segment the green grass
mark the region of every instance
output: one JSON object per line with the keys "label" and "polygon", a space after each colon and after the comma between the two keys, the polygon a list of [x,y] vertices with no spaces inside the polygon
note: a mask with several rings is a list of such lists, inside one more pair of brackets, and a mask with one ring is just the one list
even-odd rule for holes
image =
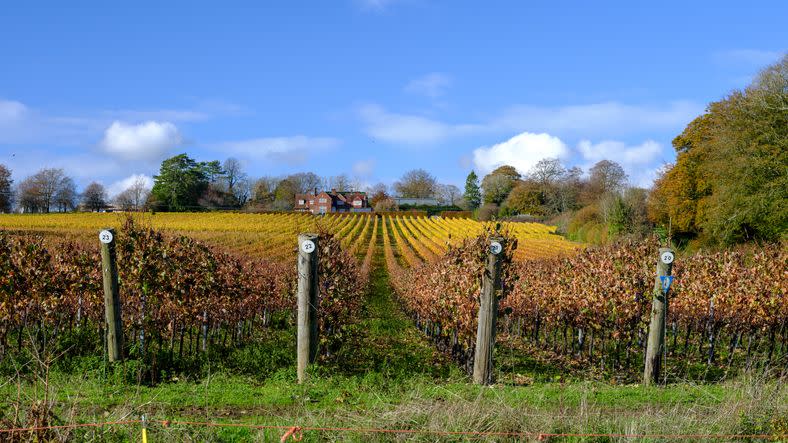
{"label": "green grass", "polygon": [[[506,363],[514,357],[503,351],[499,356],[504,368],[498,377],[503,383],[490,387],[475,386],[447,357],[437,352],[393,301],[382,259],[382,243],[375,257],[369,292],[360,321],[351,327],[338,350],[311,369],[309,380],[303,386],[296,383],[294,362],[293,331],[284,330],[262,346],[236,350],[223,361],[204,364],[201,378],[191,378],[175,375],[156,385],[137,385],[122,374],[137,370],[133,361],[105,373],[94,362],[53,369],[46,378],[12,377],[0,387],[0,427],[29,423],[30,416],[45,403],[51,407],[50,423],[61,424],[137,419],[144,414],[152,420],[189,421],[285,426],[407,429],[427,431],[477,431],[551,433],[715,434],[782,433],[788,428],[788,391],[780,379],[746,376],[715,384],[675,383],[663,388],[613,384],[586,380],[586,375],[559,367],[526,362]],[[166,427],[154,422],[149,430],[149,441],[278,441],[284,431],[172,425]],[[466,441],[471,437],[424,434],[398,435],[369,433],[305,431],[304,441]],[[74,441],[139,441],[139,424],[72,431],[60,430],[37,436],[38,440],[55,439]],[[605,437],[572,437],[559,441],[621,441]],[[527,383],[512,384],[512,374],[505,372],[516,369]],[[501,441],[503,437],[489,437],[484,441]]]}
{"label": "green grass", "polygon": [[[119,420],[144,415],[157,420],[183,420],[289,426],[416,429],[439,431],[604,432],[727,434],[731,433],[772,432],[788,417],[788,392],[778,383],[746,380],[710,385],[681,384],[666,387],[616,386],[598,382],[538,383],[523,387],[500,385],[489,387],[474,386],[458,375],[438,381],[432,375],[418,375],[408,378],[388,378],[375,372],[350,376],[314,374],[306,385],[296,385],[294,371],[287,370],[259,382],[253,378],[217,374],[199,381],[176,381],[155,386],[111,385],[91,377],[57,374],[50,380],[50,394],[56,398],[58,422],[73,422]],[[233,429],[221,431],[191,427],[165,428],[157,424],[150,432],[167,440],[187,437],[218,441],[254,441],[262,431]],[[384,439],[388,436],[346,433],[330,435],[343,440]],[[5,398],[15,398],[15,386],[7,385],[2,393]],[[308,441],[331,437],[315,432],[307,432]],[[126,439],[123,430],[110,433],[121,440]],[[435,441],[433,436],[421,435],[425,441]],[[23,395],[33,395],[29,385]],[[268,430],[267,437],[272,438],[277,433]],[[90,430],[84,436],[93,436],[96,431]],[[76,417],[67,417],[76,410]]]}

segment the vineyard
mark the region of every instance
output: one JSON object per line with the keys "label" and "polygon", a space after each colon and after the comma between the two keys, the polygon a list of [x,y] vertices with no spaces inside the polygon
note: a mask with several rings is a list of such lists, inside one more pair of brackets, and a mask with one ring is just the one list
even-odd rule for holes
{"label": "vineyard", "polygon": [[[535,260],[505,262],[503,284],[508,294],[500,306],[499,330],[505,343],[524,352],[546,353],[567,365],[591,365],[623,373],[640,368],[645,346],[654,280],[655,252],[659,246],[656,240],[583,250],[575,254]],[[691,364],[705,365],[705,370],[730,367],[735,363],[747,367],[775,363],[784,369],[788,355],[788,256],[784,247],[777,245],[749,250],[699,254],[681,260],[674,269],[675,280],[671,288],[668,321],[668,357],[674,360],[674,376],[686,376]],[[484,236],[470,239],[429,265],[417,263],[405,246],[406,239],[391,225],[385,245],[386,260],[397,294],[424,332],[468,368],[471,362],[480,287],[478,277],[484,270]],[[528,243],[511,239],[507,256],[517,256],[510,246],[528,247]]]}
{"label": "vineyard", "polygon": [[[502,279],[507,296],[501,300],[498,325],[501,350],[508,355],[538,355],[564,366],[596,368],[613,373],[635,374],[642,363],[654,276],[656,240],[590,249],[563,239],[549,226],[531,223],[503,223],[498,226],[469,220],[387,215],[335,215],[320,217],[302,214],[163,213],[130,218],[114,214],[3,215],[0,242],[0,347],[1,356],[54,342],[63,347],[81,343],[75,354],[91,354],[101,349],[104,323],[100,260],[96,236],[100,227],[117,227],[125,354],[157,366],[182,367],[181,361],[199,361],[202,356],[265,340],[292,326],[295,313],[295,238],[299,232],[320,231],[320,329],[323,335],[322,355],[327,358],[360,314],[375,256],[379,253],[400,305],[424,334],[468,369],[472,363],[480,287],[489,236],[497,229],[507,238]],[[673,359],[674,376],[686,376],[694,366],[714,369],[760,365],[785,366],[788,349],[788,256],[781,244],[743,250],[697,254],[677,260],[670,296],[667,358]]]}
{"label": "vineyard", "polygon": [[[137,216],[138,224],[162,231],[185,235],[215,246],[240,254],[279,261],[291,259],[296,234],[321,229],[335,233],[345,247],[355,253],[363,253],[373,231],[374,217],[362,214],[315,216],[298,213],[255,214],[233,213],[158,213]],[[81,214],[59,214],[31,215],[22,214],[0,215],[0,227],[10,231],[31,231],[46,235],[94,244],[96,231],[106,227],[120,228],[125,221],[125,215],[104,213],[85,213]],[[463,239],[475,237],[484,230],[485,224],[467,219],[434,219],[423,217],[386,217],[386,222],[397,226],[398,231],[408,238],[410,248],[416,251],[419,260],[431,260],[445,252],[449,244],[459,244]],[[575,250],[580,246],[555,234],[555,228],[535,223],[505,223],[519,239],[531,242],[532,248],[516,252],[518,259],[548,257]]]}

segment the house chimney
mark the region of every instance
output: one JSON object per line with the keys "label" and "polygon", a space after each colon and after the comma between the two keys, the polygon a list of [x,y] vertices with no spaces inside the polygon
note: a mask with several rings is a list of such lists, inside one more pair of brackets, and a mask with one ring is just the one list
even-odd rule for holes
{"label": "house chimney", "polygon": [[314,189],[314,196],[317,196],[318,194],[318,189],[316,186]]}

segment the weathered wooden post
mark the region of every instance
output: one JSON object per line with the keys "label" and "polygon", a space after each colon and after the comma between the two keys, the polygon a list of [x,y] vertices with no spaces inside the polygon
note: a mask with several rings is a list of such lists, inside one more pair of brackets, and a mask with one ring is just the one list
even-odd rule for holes
{"label": "weathered wooden post", "polygon": [[498,307],[498,291],[501,285],[500,273],[501,269],[501,255],[504,249],[505,241],[502,237],[492,237],[490,243],[486,267],[483,275],[479,311],[473,373],[473,383],[487,385],[493,383],[493,361],[492,357],[495,341],[497,313]]}
{"label": "weathered wooden post", "polygon": [[643,385],[647,386],[653,383],[659,383],[660,374],[663,369],[661,363],[662,357],[665,349],[666,320],[668,307],[667,298],[667,287],[663,287],[663,280],[671,275],[672,265],[675,257],[674,252],[671,248],[659,248],[659,258],[657,262],[656,273],[653,295],[652,307],[645,361],[645,366],[643,378]]}
{"label": "weathered wooden post", "polygon": [[107,327],[106,333],[108,360],[110,362],[118,361],[122,359],[122,349],[123,337],[117,266],[116,261],[115,238],[115,230],[111,228],[100,230],[99,237],[101,245],[102,268],[104,293],[105,315]]}
{"label": "weathered wooden post", "polygon": [[298,258],[297,267],[298,277],[297,300],[298,307],[297,318],[297,371],[298,383],[303,383],[306,378],[306,367],[315,361],[318,348],[318,324],[317,311],[319,286],[318,285],[318,235],[306,233],[298,235]]}

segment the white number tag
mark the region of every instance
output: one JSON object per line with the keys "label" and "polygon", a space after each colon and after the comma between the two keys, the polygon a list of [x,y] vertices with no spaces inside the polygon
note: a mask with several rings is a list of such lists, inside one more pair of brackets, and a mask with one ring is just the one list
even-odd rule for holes
{"label": "white number tag", "polygon": [[661,254],[661,261],[665,264],[671,264],[674,260],[674,255],[671,251],[666,251]]}
{"label": "white number tag", "polygon": [[111,243],[113,239],[113,235],[110,231],[106,230],[102,230],[99,234],[99,238],[101,243],[107,244]]}
{"label": "white number tag", "polygon": [[501,254],[502,250],[502,245],[498,242],[497,241],[493,241],[490,245],[490,252],[495,255]]}
{"label": "white number tag", "polygon": [[315,250],[315,246],[314,242],[310,240],[305,240],[301,245],[301,250],[306,253],[311,253]]}

